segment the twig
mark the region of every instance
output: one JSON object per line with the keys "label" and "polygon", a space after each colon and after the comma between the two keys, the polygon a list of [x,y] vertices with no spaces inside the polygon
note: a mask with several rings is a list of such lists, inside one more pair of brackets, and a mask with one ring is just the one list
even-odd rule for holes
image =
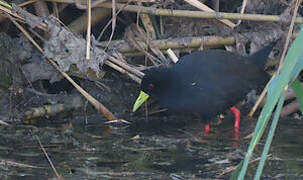
{"label": "twig", "polygon": [[91,0],[87,0],[87,5],[88,3],[87,10],[87,34],[86,38],[87,36],[87,40],[86,43],[87,41],[86,54],[86,60],[90,60],[90,52],[91,36]]}
{"label": "twig", "polygon": [[[241,9],[240,13],[243,14],[244,14],[245,8],[247,4],[247,0],[243,0]],[[240,25],[241,21],[242,20],[238,20],[237,24],[236,25],[236,26]]]}
{"label": "twig", "polygon": [[175,63],[179,60],[178,58],[173,51],[169,48],[166,52],[174,64]]}
{"label": "twig", "polygon": [[283,51],[280,59],[280,62],[277,73],[278,75],[280,71],[284,62],[284,61],[286,54],[287,51],[289,46],[290,40],[291,39],[294,26],[298,10],[299,6],[301,2],[301,0],[297,0],[293,14],[292,19],[290,24],[289,29],[287,36],[286,42],[285,42]]}
{"label": "twig", "polygon": [[53,15],[57,18],[59,19],[59,11],[58,6],[56,2],[52,2],[53,10]]}
{"label": "twig", "polygon": [[[110,24],[112,23],[113,19],[111,18],[104,27],[98,36],[97,41],[100,41],[101,38],[104,33]],[[118,15],[122,10],[124,8],[122,8],[118,10],[115,16],[119,16]],[[98,9],[102,9],[104,11],[108,9],[104,8],[95,8]],[[132,1],[130,0],[126,3],[126,5]],[[109,14],[111,12],[110,10]],[[77,1],[76,2],[77,4]]]}
{"label": "twig", "polygon": [[11,166],[25,168],[32,168],[41,169],[45,167],[40,167],[26,164],[14,162],[9,160],[2,160],[4,159],[0,160],[0,165],[3,166]]}
{"label": "twig", "polygon": [[258,99],[251,110],[250,111],[248,115],[250,117],[252,117],[258,107],[262,101],[265,96],[267,92],[269,83],[270,83],[275,76],[275,73],[271,78],[270,80],[265,87],[262,92]]}
{"label": "twig", "polygon": [[35,136],[38,142],[41,149],[46,157],[54,172],[59,180],[63,179],[61,178],[63,177],[59,175],[56,169],[48,155],[45,149],[41,143],[41,142],[38,136]]}
{"label": "twig", "polygon": [[[25,19],[17,14],[17,13],[11,11],[11,8],[8,9],[2,6],[0,6],[0,11],[2,11],[6,13],[7,14],[19,19],[21,21],[25,22]],[[45,23],[41,23],[36,27],[40,28],[40,29],[45,31],[47,29],[47,25]]]}
{"label": "twig", "polygon": [[27,1],[26,1],[20,4],[17,5],[20,7],[27,6],[28,5],[36,2],[38,0],[29,0]]}
{"label": "twig", "polygon": [[112,28],[111,35],[110,35],[108,43],[105,49],[106,50],[108,48],[109,44],[111,41],[113,37],[115,31],[116,25],[116,5],[115,7],[116,1],[114,0],[112,0],[112,18],[111,20],[112,24]]}
{"label": "twig", "polygon": [[139,78],[135,75],[130,73],[124,69],[117,65],[109,61],[106,61],[105,64],[121,73],[121,74],[125,74],[127,75],[133,80],[139,84],[141,83],[141,79]]}
{"label": "twig", "polygon": [[[194,6],[203,11],[210,12],[215,12],[215,11],[202,3],[200,1],[196,0],[185,0],[185,1],[193,6]],[[235,26],[236,25],[232,22],[226,19],[217,19],[220,21],[231,28],[234,28]]]}
{"label": "twig", "polygon": [[[224,175],[233,171],[238,167],[236,166],[232,166],[234,167],[229,168],[217,176],[219,178]],[[249,162],[249,164],[251,164],[255,162],[260,161],[261,158],[259,157],[255,159],[254,159]],[[267,158],[271,156],[272,155],[267,155]]]}
{"label": "twig", "polygon": [[136,69],[131,67],[127,64],[119,60],[112,56],[109,56],[108,59],[112,62],[120,66],[126,70],[133,73],[138,76],[141,77],[145,76],[143,75],[145,74],[140,71]]}

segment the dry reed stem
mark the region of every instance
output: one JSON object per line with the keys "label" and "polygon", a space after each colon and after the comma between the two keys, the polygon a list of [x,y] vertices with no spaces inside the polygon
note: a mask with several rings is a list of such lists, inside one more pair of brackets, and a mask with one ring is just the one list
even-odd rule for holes
{"label": "dry reed stem", "polygon": [[48,161],[52,169],[56,175],[58,179],[58,180],[62,180],[63,179],[61,175],[60,176],[56,169],[50,158],[47,153],[38,136],[36,134],[35,136],[38,142],[40,147]]}
{"label": "dry reed stem", "polygon": [[[200,47],[202,43],[204,48],[208,48],[219,47],[225,45],[231,45],[235,43],[235,38],[231,36],[227,37],[213,36],[202,36],[198,37],[186,37],[174,38],[155,40],[151,41],[152,45],[162,50],[166,50],[170,48],[174,49],[189,48],[195,48]],[[126,53],[135,52],[139,51],[135,48],[131,46],[124,40],[114,40],[116,41],[112,41],[110,45],[111,45],[117,49],[120,53]],[[96,44],[99,46],[104,47],[107,43],[107,41],[106,41]],[[138,41],[138,42],[142,48],[147,49],[147,46],[142,42]]]}
{"label": "dry reed stem", "polygon": [[[116,3],[116,8],[119,9],[123,8],[124,11],[134,12],[138,12],[139,11],[142,13],[151,14],[161,16],[168,16],[181,17],[194,18],[198,18],[229,19],[241,20],[260,21],[279,22],[283,20],[280,16],[276,15],[272,15],[250,14],[231,13],[213,12],[204,12],[198,11],[182,10],[160,9],[159,8],[147,7],[132,5],[126,5],[122,3]],[[103,3],[98,5],[98,7],[108,8],[112,8],[110,3]],[[299,23],[300,25],[303,21],[303,17],[298,17],[295,19],[295,23]]]}
{"label": "dry reed stem", "polygon": [[86,44],[87,42],[86,47],[86,60],[90,60],[90,52],[91,36],[91,18],[92,20],[91,16],[92,12],[91,14],[91,0],[87,0],[87,5],[88,3],[87,10],[87,25]]}
{"label": "dry reed stem", "polygon": [[[247,0],[243,0],[241,9],[240,14],[244,14],[245,9],[247,4]],[[237,21],[236,26],[240,25],[242,21],[240,20],[238,20],[238,23]]]}
{"label": "dry reed stem", "polygon": [[[204,4],[197,0],[185,0],[185,1],[193,6],[194,6],[203,11],[210,12],[215,12],[215,11]],[[217,19],[220,21],[231,28],[234,28],[236,25],[232,22],[230,20],[224,19]]]}

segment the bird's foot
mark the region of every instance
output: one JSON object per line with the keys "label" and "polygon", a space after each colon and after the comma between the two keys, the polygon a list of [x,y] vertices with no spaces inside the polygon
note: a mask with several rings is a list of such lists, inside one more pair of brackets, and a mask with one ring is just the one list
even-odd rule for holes
{"label": "bird's foot", "polygon": [[233,138],[233,139],[231,143],[233,146],[238,146],[239,145],[238,141],[239,143],[240,137],[239,132],[239,128],[234,127]]}
{"label": "bird's foot", "polygon": [[210,129],[210,125],[208,124],[206,124],[203,131],[204,136],[207,137],[209,136]]}
{"label": "bird's foot", "polygon": [[239,130],[240,120],[240,114],[241,114],[239,109],[238,109],[235,107],[231,107],[230,109],[234,115],[235,119],[234,128],[238,128]]}

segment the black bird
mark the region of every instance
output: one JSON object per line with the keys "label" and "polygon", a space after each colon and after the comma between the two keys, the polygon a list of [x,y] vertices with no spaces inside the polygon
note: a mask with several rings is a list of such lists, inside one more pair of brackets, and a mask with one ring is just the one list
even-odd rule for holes
{"label": "black bird", "polygon": [[[199,113],[203,122],[208,123],[214,116],[224,112],[227,108],[232,106],[244,99],[247,93],[254,89],[259,90],[265,86],[269,79],[269,75],[263,70],[267,59],[275,43],[272,43],[248,57],[238,55],[234,53],[222,50],[206,50],[194,52],[183,57],[175,64],[171,67],[159,67],[150,69],[143,78],[141,84],[141,92],[133,107],[133,112],[136,111],[149,96],[154,97],[162,107],[166,108],[171,111],[190,113]],[[239,122],[235,121],[235,126],[239,126]]]}

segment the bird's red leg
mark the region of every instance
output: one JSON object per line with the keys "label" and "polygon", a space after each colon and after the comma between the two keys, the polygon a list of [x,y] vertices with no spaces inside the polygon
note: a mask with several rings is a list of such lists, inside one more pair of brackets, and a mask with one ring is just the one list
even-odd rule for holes
{"label": "bird's red leg", "polygon": [[236,141],[240,140],[239,132],[240,118],[240,110],[239,110],[235,107],[231,107],[230,109],[234,115],[235,119],[234,126],[234,139],[235,141],[231,143],[236,146],[238,145],[238,142]]}
{"label": "bird's red leg", "polygon": [[210,131],[210,124],[206,124],[204,128],[204,131],[203,132],[205,136],[208,136]]}
{"label": "bird's red leg", "polygon": [[230,109],[234,115],[235,119],[234,128],[235,128],[239,129],[240,121],[240,110],[239,110],[235,107],[231,107]]}

